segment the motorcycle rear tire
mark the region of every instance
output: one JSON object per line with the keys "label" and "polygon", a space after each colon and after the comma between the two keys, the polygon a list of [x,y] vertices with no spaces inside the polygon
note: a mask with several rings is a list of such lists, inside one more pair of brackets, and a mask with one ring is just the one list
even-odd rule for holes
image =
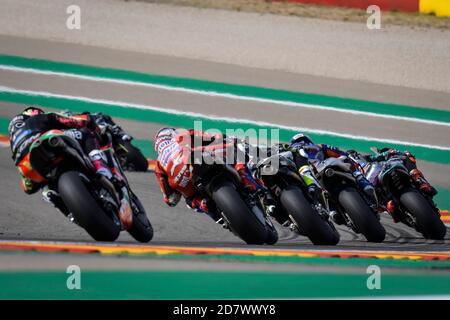
{"label": "motorcycle rear tire", "polygon": [[444,224],[430,204],[418,191],[412,188],[409,188],[402,192],[399,198],[401,203],[416,219],[420,231],[426,239],[440,240],[444,239],[446,232],[446,228]]}
{"label": "motorcycle rear tire", "polygon": [[356,227],[364,236],[368,242],[380,243],[384,241],[386,235],[386,231],[377,218],[375,214],[357,190],[353,188],[347,187],[340,192],[338,196],[339,203],[344,209]]}
{"label": "motorcycle rear tire", "polygon": [[130,235],[136,240],[142,243],[147,243],[151,241],[154,235],[153,228],[147,216],[144,208],[142,204],[138,198],[133,195],[132,194],[131,199],[139,209],[138,213],[133,215],[133,223],[131,229],[127,230]]}
{"label": "motorcycle rear tire", "polygon": [[305,197],[301,189],[295,186],[289,186],[283,190],[280,197],[281,204],[288,213],[295,221],[298,226],[314,245],[336,245],[340,239],[339,233],[334,229],[324,220],[320,216],[313,208],[309,202]]}
{"label": "motorcycle rear tire", "polygon": [[114,222],[112,218],[108,216],[92,195],[81,178],[79,173],[74,171],[68,171],[61,175],[58,182],[58,190],[63,201],[74,217],[75,221],[88,232],[91,237],[98,241],[115,241],[118,237],[122,228]]}
{"label": "motorcycle rear tire", "polygon": [[265,243],[267,238],[267,231],[265,223],[263,224],[253,213],[241,197],[232,183],[226,181],[221,183],[220,183],[213,188],[212,197],[217,207],[222,211],[229,223],[232,231],[248,244],[252,244],[261,245]]}

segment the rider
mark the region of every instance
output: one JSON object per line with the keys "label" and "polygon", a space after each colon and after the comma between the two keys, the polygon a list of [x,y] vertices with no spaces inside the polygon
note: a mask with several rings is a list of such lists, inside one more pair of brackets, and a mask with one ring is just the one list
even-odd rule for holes
{"label": "rider", "polygon": [[[309,194],[313,199],[318,201],[323,202],[323,189],[320,184],[315,177],[311,170],[311,167],[309,163],[308,158],[300,154],[299,150],[295,148],[291,148],[289,144],[283,143],[279,143],[271,148],[266,150],[265,149],[267,156],[271,156],[274,152],[287,158],[291,160],[295,165],[297,169],[298,173],[303,180],[307,188]],[[280,225],[285,226],[290,224],[290,220],[284,214],[280,214],[279,209],[275,205],[271,210],[270,215],[277,220]]]}
{"label": "rider", "polygon": [[35,107],[28,107],[10,121],[9,127],[10,145],[14,162],[17,167],[22,179],[21,184],[25,193],[30,194],[37,192],[40,188],[44,188],[42,194],[45,201],[52,203],[65,214],[70,214],[55,191],[45,188],[46,184],[44,179],[31,167],[29,150],[32,143],[42,134],[52,129],[61,130],[67,135],[77,140],[88,155],[97,173],[109,179],[113,177],[111,171],[105,162],[103,155],[99,149],[99,145],[97,137],[95,133],[98,129],[97,125],[89,115],[80,115],[67,117],[56,113],[45,113],[42,109]]}
{"label": "rider", "polygon": [[[348,157],[350,155],[348,153],[336,147],[334,147],[324,144],[314,144],[312,140],[306,135],[302,133],[299,133],[292,137],[289,146],[290,148],[299,150],[301,154],[308,158],[309,162],[313,164],[317,162],[322,161],[328,158]],[[364,192],[367,195],[376,203],[377,201],[375,190],[374,188],[359,169],[357,164],[351,161],[352,167],[352,174],[356,179],[360,187]]]}
{"label": "rider", "polygon": [[[408,151],[403,152],[399,150],[392,148],[385,148],[377,150],[377,154],[373,155],[359,153],[353,150],[348,150],[348,153],[352,155],[361,165],[364,168],[368,163],[386,161],[394,158],[401,160],[408,171],[411,178],[414,183],[419,189],[423,193],[428,196],[433,197],[438,193],[436,189],[430,184],[424,176],[422,172],[417,168],[417,164],[415,156]],[[386,206],[389,212],[393,213],[395,210],[395,204],[391,199]]]}
{"label": "rider", "polygon": [[297,147],[290,144],[279,144],[279,153],[286,152],[290,152],[292,156],[294,163],[295,163],[299,173],[302,177],[308,188],[310,193],[316,193],[317,191],[322,189],[319,183],[314,176],[311,170],[309,159],[300,153],[300,151]]}
{"label": "rider", "polygon": [[427,180],[424,176],[422,172],[417,168],[417,164],[415,156],[408,151],[403,152],[393,148],[383,148],[375,155],[369,155],[365,158],[370,162],[375,162],[386,161],[390,159],[394,158],[402,160],[404,165],[407,169],[412,179],[419,189],[419,190],[428,195],[432,197],[436,195],[437,191]]}
{"label": "rider", "polygon": [[[216,221],[220,221],[220,217],[212,203],[198,194],[195,189],[191,179],[192,175],[188,164],[191,156],[192,151],[196,151],[194,140],[200,140],[202,143],[201,150],[208,150],[213,151],[217,149],[222,149],[226,146],[234,147],[236,143],[236,138],[228,138],[221,135],[211,135],[205,132],[193,130],[186,130],[179,132],[174,128],[161,128],[155,136],[155,150],[158,154],[155,174],[158,179],[165,203],[171,206],[176,206],[180,200],[182,195],[185,199],[188,207],[197,211],[202,212],[207,214]],[[245,163],[237,161],[234,165],[242,180],[245,189],[252,191],[258,191],[264,188],[261,183],[255,180],[251,174]],[[218,144],[211,142],[221,142]]]}

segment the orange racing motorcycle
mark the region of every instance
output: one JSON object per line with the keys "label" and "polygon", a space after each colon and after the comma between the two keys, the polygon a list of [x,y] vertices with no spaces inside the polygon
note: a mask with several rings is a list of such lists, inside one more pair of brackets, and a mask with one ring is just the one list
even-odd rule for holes
{"label": "orange racing motorcycle", "polygon": [[97,175],[91,161],[86,155],[77,141],[59,130],[50,130],[39,136],[31,145],[29,155],[29,161],[32,168],[38,173],[38,177],[29,177],[33,180],[40,178],[38,182],[47,184],[48,188],[57,192],[60,196],[61,200],[58,207],[62,207],[70,220],[86,230],[91,237],[98,241],[115,241],[122,230],[126,230],[132,237],[141,242],[149,242],[153,236],[153,228],[139,199],[132,191],[113,149],[111,135],[107,133],[108,141],[102,146],[102,151],[111,170],[114,175],[113,182],[102,176]]}

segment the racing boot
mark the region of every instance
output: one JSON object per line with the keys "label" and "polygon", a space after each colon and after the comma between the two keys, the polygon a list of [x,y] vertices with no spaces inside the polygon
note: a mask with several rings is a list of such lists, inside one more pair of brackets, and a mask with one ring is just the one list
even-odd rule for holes
{"label": "racing boot", "polygon": [[104,176],[109,180],[111,181],[113,177],[113,175],[110,169],[106,164],[106,160],[104,158],[103,153],[99,150],[95,149],[97,150],[93,150],[89,153],[89,157],[95,169],[97,174]]}
{"label": "racing boot", "polygon": [[398,217],[398,213],[397,208],[393,200],[389,200],[386,205],[387,212],[390,214],[396,224],[397,223],[401,220]]}
{"label": "racing boot", "polygon": [[388,213],[392,214],[393,213],[395,212],[395,205],[393,201],[394,200],[389,200],[386,206]]}
{"label": "racing boot", "polygon": [[436,195],[437,194],[437,190],[426,180],[423,174],[418,168],[411,170],[410,175],[414,182],[418,187],[421,192],[432,197]]}
{"label": "racing boot", "polygon": [[375,206],[376,207],[378,207],[378,199],[375,188],[373,186],[364,176],[361,172],[358,171],[354,173],[355,176],[359,186],[363,191],[369,198]]}
{"label": "racing boot", "polygon": [[288,221],[290,225],[290,222],[286,214],[283,214],[277,205],[277,202],[274,200],[269,191],[267,191],[267,192],[263,199],[263,204],[267,215],[275,219],[280,225],[284,226]]}
{"label": "racing boot", "polygon": [[67,217],[71,218],[71,222],[72,221],[71,214],[69,210],[64,203],[60,196],[56,191],[52,190],[47,187],[45,187],[42,192],[42,199],[48,203],[49,203],[53,205]]}
{"label": "racing boot", "polygon": [[212,201],[208,201],[208,199],[205,199],[198,196],[193,196],[195,197],[185,198],[186,204],[188,208],[200,213],[203,213],[207,215],[211,218],[217,223],[219,224],[223,224],[223,220],[221,215],[218,213],[217,209]]}

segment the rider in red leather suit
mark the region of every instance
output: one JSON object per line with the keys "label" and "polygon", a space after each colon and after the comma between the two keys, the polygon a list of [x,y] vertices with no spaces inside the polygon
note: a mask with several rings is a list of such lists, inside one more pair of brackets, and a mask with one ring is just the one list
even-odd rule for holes
{"label": "rider in red leather suit", "polygon": [[[191,208],[197,211],[203,212],[211,216],[216,220],[218,217],[212,211],[213,209],[208,207],[208,201],[199,195],[196,191],[192,183],[189,162],[192,151],[199,149],[212,151],[227,146],[234,146],[236,139],[226,139],[221,135],[211,135],[207,133],[193,130],[186,130],[179,132],[173,128],[162,128],[157,134],[155,138],[155,150],[158,154],[157,162],[155,170],[165,202],[170,206],[174,206],[178,204],[182,195],[186,200],[186,204]],[[258,190],[262,187],[261,183],[254,179],[248,169],[245,163],[238,162],[233,165],[241,177],[245,188],[252,191]],[[199,140],[203,142],[199,147],[192,141]],[[223,141],[223,143],[210,143],[214,141]]]}

